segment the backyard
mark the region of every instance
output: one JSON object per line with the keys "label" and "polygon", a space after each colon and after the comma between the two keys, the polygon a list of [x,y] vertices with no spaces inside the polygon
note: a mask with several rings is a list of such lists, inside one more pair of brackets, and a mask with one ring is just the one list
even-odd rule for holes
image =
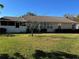
{"label": "backyard", "polygon": [[38,50],[43,51],[48,53],[56,51],[66,52],[67,53],[75,55],[79,55],[79,34],[34,34],[34,36],[33,36],[30,34],[4,34],[6,35],[2,34],[4,35],[0,35],[0,54],[7,54],[11,56],[13,56],[14,53],[19,53],[25,57],[25,58],[30,59],[35,59],[33,56],[33,55],[37,49]]}

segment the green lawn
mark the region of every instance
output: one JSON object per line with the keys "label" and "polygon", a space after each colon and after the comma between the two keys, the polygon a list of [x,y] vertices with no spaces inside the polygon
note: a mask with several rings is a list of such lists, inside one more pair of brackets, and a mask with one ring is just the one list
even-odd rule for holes
{"label": "green lawn", "polygon": [[9,53],[7,54],[11,55],[16,52],[19,52],[26,57],[30,59],[32,59],[32,54],[35,53],[35,50],[42,50],[47,52],[58,51],[62,51],[74,54],[79,55],[79,34],[34,34],[33,38],[31,35],[32,34],[15,34],[9,35],[5,34],[7,35],[0,35],[0,54],[3,53]]}

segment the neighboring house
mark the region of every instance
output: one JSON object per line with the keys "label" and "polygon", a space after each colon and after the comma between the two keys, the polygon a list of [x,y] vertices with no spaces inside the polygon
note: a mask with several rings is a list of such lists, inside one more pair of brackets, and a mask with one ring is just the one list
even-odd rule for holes
{"label": "neighboring house", "polygon": [[66,18],[76,22],[78,23],[74,24],[75,25],[75,29],[79,29],[79,19],[78,21],[77,17],[71,16],[66,16]]}
{"label": "neighboring house", "polygon": [[26,16],[22,17],[4,17],[0,18],[0,32],[14,33],[24,33],[33,31],[40,32],[53,32],[57,29],[76,29],[76,26],[77,22],[64,17],[59,17],[45,16]]}

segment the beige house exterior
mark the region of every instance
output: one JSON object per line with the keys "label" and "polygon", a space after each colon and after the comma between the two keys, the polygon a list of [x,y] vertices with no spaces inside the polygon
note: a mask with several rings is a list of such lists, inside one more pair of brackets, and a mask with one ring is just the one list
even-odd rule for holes
{"label": "beige house exterior", "polygon": [[[5,31],[7,33],[25,33],[33,31],[40,32],[44,32],[42,31],[47,32],[53,32],[57,29],[71,29],[75,28],[76,30],[76,27],[72,25],[77,24],[77,22],[75,21],[73,21],[69,19],[64,17],[60,17],[48,16],[25,16],[23,17],[4,17],[0,18],[0,32],[3,31]],[[3,29],[5,30],[2,30]]]}

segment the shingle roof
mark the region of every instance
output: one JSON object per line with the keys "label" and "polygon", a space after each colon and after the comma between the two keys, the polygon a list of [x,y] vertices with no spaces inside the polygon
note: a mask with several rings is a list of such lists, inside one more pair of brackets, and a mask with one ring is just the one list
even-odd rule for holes
{"label": "shingle roof", "polygon": [[25,21],[23,18],[19,17],[12,17],[4,16],[6,17],[2,17],[0,20],[1,20],[4,21],[2,20],[9,21]]}
{"label": "shingle roof", "polygon": [[31,21],[44,22],[51,22],[64,23],[78,23],[76,22],[71,20],[64,17],[60,17],[48,16],[24,16],[26,17],[22,17],[27,21]]}
{"label": "shingle roof", "polygon": [[51,22],[56,23],[54,22],[59,23],[78,23],[75,21],[73,21],[64,17],[60,17],[48,16],[26,16],[22,17],[2,17],[8,20],[9,21],[27,21],[25,22],[30,21],[31,21],[34,22],[32,21],[39,22]]}

